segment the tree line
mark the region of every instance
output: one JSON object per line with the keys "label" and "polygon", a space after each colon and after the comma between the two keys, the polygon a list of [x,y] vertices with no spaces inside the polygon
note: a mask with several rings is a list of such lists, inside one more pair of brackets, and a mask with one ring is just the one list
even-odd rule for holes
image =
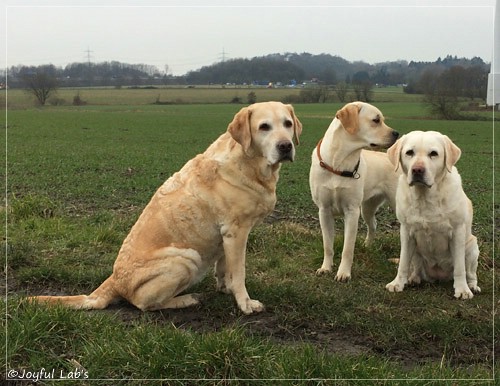
{"label": "tree line", "polygon": [[[60,87],[78,87],[101,86],[127,86],[144,84],[167,76],[165,72],[162,74],[160,70],[155,66],[144,64],[131,64],[114,61],[109,62],[95,63],[73,63],[69,64],[64,67],[58,67],[51,64],[36,66],[28,66],[20,65],[11,67],[6,71],[8,75],[8,86],[11,88],[24,88],[29,80],[41,74],[46,77],[54,79]],[[5,82],[5,73],[3,82]]]}
{"label": "tree line", "polygon": [[129,64],[116,61],[97,63],[71,63],[62,68],[53,65],[31,66],[11,66],[0,78],[4,83],[7,72],[9,87],[25,87],[25,79],[36,73],[43,73],[56,79],[60,87],[97,86],[132,86],[173,84],[182,85],[227,84],[266,84],[270,82],[286,85],[300,84],[312,80],[320,84],[333,85],[343,82],[348,84],[367,82],[380,85],[408,85],[408,92],[419,92],[418,83],[421,77],[426,71],[441,72],[452,67],[460,67],[467,69],[474,67],[477,72],[487,73],[490,67],[480,58],[476,57],[469,59],[448,55],[444,59],[438,58],[435,62],[396,61],[371,64],[361,61],[350,62],[338,56],[327,54],[314,55],[309,53],[287,53],[283,54],[274,54],[248,59],[232,59],[206,66],[181,76],[170,75],[168,64],[161,70],[155,66],[144,64]]}
{"label": "tree line", "polygon": [[466,68],[457,65],[444,70],[433,68],[426,69],[419,79],[406,87],[405,92],[411,92],[425,95],[423,101],[429,106],[432,113],[446,119],[461,119],[461,99],[466,98],[473,102],[477,98],[484,101],[486,98],[486,94],[488,78],[488,73],[481,68],[476,66]]}
{"label": "tree line", "polygon": [[306,90],[301,95],[301,101],[310,102],[325,102],[334,92],[340,101],[344,101],[348,89],[353,91],[358,100],[371,101],[373,86],[403,85],[405,93],[424,94],[427,102],[443,117],[452,118],[458,115],[458,98],[486,99],[487,79],[490,66],[477,57],[470,59],[448,55],[443,59],[439,58],[433,62],[398,61],[370,64],[361,61],[350,62],[340,57],[327,54],[315,55],[307,53],[288,53],[286,54],[275,54],[249,59],[237,59],[227,60],[189,72],[181,76],[171,76],[168,65],[161,71],[155,66],[143,64],[128,64],[115,61],[98,63],[71,63],[63,68],[52,65],[32,66],[12,66],[0,78],[0,83],[5,81],[8,73],[8,86],[14,88],[26,88],[34,94],[40,104],[45,104],[51,92],[59,87],[106,86],[122,87],[127,86],[194,85],[222,84],[279,86],[286,87],[299,87],[307,85]]}

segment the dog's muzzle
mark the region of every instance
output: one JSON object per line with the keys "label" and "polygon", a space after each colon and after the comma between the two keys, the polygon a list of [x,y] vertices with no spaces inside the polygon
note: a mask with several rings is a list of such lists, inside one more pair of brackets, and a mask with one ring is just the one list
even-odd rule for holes
{"label": "dog's muzzle", "polygon": [[288,160],[293,162],[294,156],[294,150],[293,145],[291,141],[285,140],[286,141],[282,141],[278,142],[276,146],[279,154],[279,159],[280,161],[284,161]]}
{"label": "dog's muzzle", "polygon": [[411,168],[411,181],[409,185],[413,186],[417,184],[419,185],[423,185],[429,188],[432,186],[427,183],[425,176],[426,171],[424,167],[418,166]]}
{"label": "dog's muzzle", "polygon": [[394,130],[392,132],[392,143],[391,145],[395,143],[399,137],[400,133]]}
{"label": "dog's muzzle", "polygon": [[375,143],[370,143],[370,147],[373,148],[387,148],[391,146],[396,142],[399,137],[399,133],[398,132],[393,130],[391,134],[391,136],[389,140],[388,138],[388,142],[382,145]]}

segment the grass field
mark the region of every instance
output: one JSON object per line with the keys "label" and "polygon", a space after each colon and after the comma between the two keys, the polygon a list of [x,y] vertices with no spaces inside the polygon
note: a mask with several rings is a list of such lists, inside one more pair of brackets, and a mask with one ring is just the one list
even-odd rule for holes
{"label": "grass field", "polygon": [[[5,245],[8,298],[2,302],[6,339],[2,339],[7,371],[27,372],[55,371],[54,378],[74,377],[98,380],[91,384],[149,384],[148,379],[171,379],[163,384],[235,384],[360,384],[420,385],[494,384],[494,353],[498,359],[498,345],[494,346],[495,290],[494,250],[493,203],[493,131],[491,122],[429,120],[424,107],[415,101],[375,102],[387,117],[387,123],[402,134],[415,129],[436,130],[448,134],[463,151],[458,167],[463,179],[464,189],[475,205],[474,232],[478,237],[481,252],[478,273],[482,293],[469,301],[454,301],[452,283],[426,284],[394,295],[383,288],[395,277],[396,267],[386,259],[399,255],[398,222],[385,207],[379,214],[379,230],[376,244],[368,249],[361,244],[365,225],[360,227],[351,283],[336,283],[331,276],[316,277],[314,273],[322,261],[321,236],[315,207],[310,198],[308,179],[311,152],[341,104],[295,105],[296,112],[305,127],[295,162],[282,165],[275,213],[250,234],[247,263],[247,285],[250,295],[266,304],[265,313],[243,317],[231,296],[215,293],[215,280],[209,275],[193,289],[204,294],[203,305],[189,309],[143,313],[124,303],[102,311],[84,312],[34,306],[23,301],[23,295],[89,293],[111,273],[113,261],[124,237],[158,186],[194,155],[204,150],[226,127],[241,105],[227,104],[153,105],[148,101],[131,103],[128,94],[120,104],[111,99],[99,105],[28,108],[21,99],[8,110],[8,211],[3,205],[2,218],[8,214],[8,240]],[[337,266],[343,237],[337,236],[335,248]],[[70,378],[56,384],[72,384]]]}

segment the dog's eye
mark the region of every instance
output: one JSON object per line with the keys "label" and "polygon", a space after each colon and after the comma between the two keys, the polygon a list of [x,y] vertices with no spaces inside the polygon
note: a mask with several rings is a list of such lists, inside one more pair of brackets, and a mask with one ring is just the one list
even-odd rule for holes
{"label": "dog's eye", "polygon": [[372,120],[372,121],[377,124],[381,123],[380,122],[380,118],[378,117]]}
{"label": "dog's eye", "polygon": [[412,150],[407,150],[405,154],[410,157],[413,157],[414,155],[414,151]]}
{"label": "dog's eye", "polygon": [[291,128],[293,126],[293,122],[290,120],[285,120],[284,125],[287,128]]}
{"label": "dog's eye", "polygon": [[262,123],[261,125],[260,123],[259,129],[265,131],[269,131],[271,128],[271,126],[267,123]]}
{"label": "dog's eye", "polygon": [[429,153],[429,157],[431,158],[436,157],[438,156],[438,152],[436,151],[432,151]]}

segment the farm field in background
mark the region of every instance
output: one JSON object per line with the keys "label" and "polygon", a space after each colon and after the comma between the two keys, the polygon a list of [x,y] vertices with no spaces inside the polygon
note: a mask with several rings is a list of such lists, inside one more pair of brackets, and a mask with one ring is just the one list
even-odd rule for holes
{"label": "farm field in background", "polygon": [[[247,104],[249,92],[255,92],[257,101],[272,100],[283,100],[289,96],[297,96],[304,88],[299,87],[291,88],[284,87],[278,88],[271,88],[247,86],[227,86],[215,85],[213,86],[175,87],[147,88],[147,85],[143,88],[61,88],[48,101],[56,99],[63,105],[72,105],[74,96],[78,96],[89,105],[145,105],[157,103],[170,104],[229,103],[238,97],[242,103]],[[375,100],[379,102],[393,102],[398,101],[415,102],[420,100],[421,96],[404,94],[401,87],[373,88]],[[34,106],[34,97],[24,90],[14,89],[8,91],[9,109],[25,108]],[[5,90],[0,90],[0,98],[5,97]],[[329,96],[335,99],[335,94],[332,89]]]}
{"label": "farm field in background", "polygon": [[[8,134],[8,242],[2,253],[7,253],[8,297],[2,304],[8,322],[6,346],[7,369],[55,369],[68,373],[77,367],[95,379],[149,379],[189,379],[210,379],[196,384],[212,384],[211,379],[289,379],[278,384],[310,384],[304,379],[388,379],[378,384],[406,384],[409,379],[421,380],[413,384],[457,383],[453,379],[474,380],[470,384],[493,384],[493,336],[492,324],[494,299],[493,243],[493,135],[491,121],[443,121],[430,119],[423,105],[396,90],[376,91],[374,104],[382,110],[390,126],[403,134],[412,130],[438,130],[450,136],[463,152],[457,165],[463,180],[464,189],[473,202],[475,211],[473,233],[478,236],[480,249],[478,276],[482,292],[469,301],[454,301],[452,283],[427,284],[393,295],[383,288],[396,274],[396,266],[387,260],[399,255],[399,227],[394,215],[384,207],[378,215],[379,228],[376,243],[368,249],[362,245],[365,224],[360,225],[351,283],[335,283],[333,276],[314,276],[322,260],[321,232],[308,187],[309,156],[342,103],[293,105],[304,127],[295,162],[281,166],[276,212],[250,234],[247,259],[247,284],[250,295],[266,304],[265,313],[243,317],[231,296],[215,293],[215,280],[209,275],[192,290],[204,294],[203,304],[194,308],[143,313],[123,302],[106,310],[86,312],[33,306],[23,302],[23,295],[89,293],[109,275],[121,242],[156,189],[171,175],[223,133],[242,104],[203,104],[209,94],[212,102],[228,102],[237,92],[245,103],[247,89],[194,89],[168,90],[80,90],[80,96],[90,104],[77,107],[68,105],[33,108],[25,92],[9,89]],[[257,100],[280,99],[288,89],[256,90]],[[334,262],[338,266],[342,237],[342,220],[338,220]],[[162,102],[174,97],[192,104],[152,105],[160,91]],[[58,96],[71,101],[76,90],[60,90]],[[5,221],[5,204],[1,214]]]}

